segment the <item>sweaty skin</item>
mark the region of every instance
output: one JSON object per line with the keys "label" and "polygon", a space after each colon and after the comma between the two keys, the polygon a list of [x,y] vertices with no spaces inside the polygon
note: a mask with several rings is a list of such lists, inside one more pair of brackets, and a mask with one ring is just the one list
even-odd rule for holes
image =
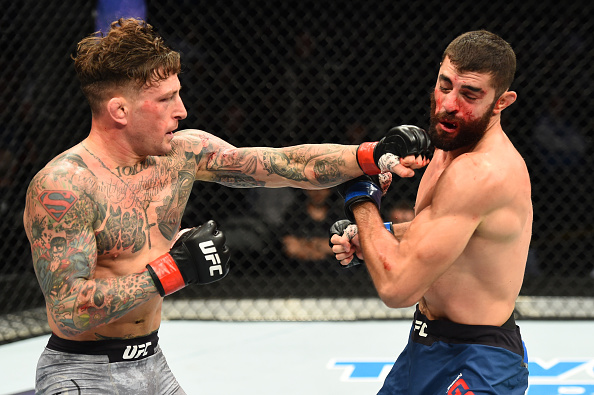
{"label": "sweaty skin", "polygon": [[484,136],[477,143],[447,152],[437,149],[421,180],[416,199],[415,217],[411,222],[394,227],[395,236],[386,232],[376,207],[370,203],[362,203],[353,209],[358,227],[358,236],[349,242],[347,237],[333,236],[334,250],[342,264],[349,263],[353,250],[364,259],[379,295],[389,308],[407,307],[419,303],[420,311],[430,319],[443,319],[470,325],[502,325],[512,314],[522,283],[532,228],[532,207],[529,175],[524,161],[501,128],[500,112],[515,100],[515,92],[505,92],[489,110],[495,99],[494,90],[489,83],[489,75],[469,72],[461,73],[446,58],[441,66],[435,90],[435,111],[449,113],[448,122],[437,122],[436,132],[445,139],[457,134],[461,123],[475,121],[491,110]]}

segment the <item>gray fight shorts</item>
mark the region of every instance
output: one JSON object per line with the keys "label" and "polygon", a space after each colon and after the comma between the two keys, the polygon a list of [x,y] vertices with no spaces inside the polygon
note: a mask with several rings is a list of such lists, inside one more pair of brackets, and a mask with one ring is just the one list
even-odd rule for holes
{"label": "gray fight shorts", "polygon": [[53,333],[37,364],[35,394],[57,394],[66,395],[77,394],[117,395],[139,394],[162,395],[169,394],[186,395],[174,377],[158,344],[158,337],[156,332],[147,336],[131,339],[122,339],[91,341],[73,341],[60,338]]}

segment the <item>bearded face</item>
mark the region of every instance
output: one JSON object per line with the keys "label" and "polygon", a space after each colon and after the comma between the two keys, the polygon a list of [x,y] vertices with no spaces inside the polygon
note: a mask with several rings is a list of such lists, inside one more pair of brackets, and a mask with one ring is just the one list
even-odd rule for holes
{"label": "bearded face", "polygon": [[[459,118],[459,114],[452,114],[442,111],[436,114],[436,106],[435,93],[431,92],[431,110],[430,127],[428,132],[432,142],[436,148],[446,151],[452,151],[464,147],[474,145],[480,141],[484,135],[491,119],[497,100],[494,101],[480,118],[470,119]],[[450,129],[457,129],[454,133],[444,131],[440,126],[442,123]]]}

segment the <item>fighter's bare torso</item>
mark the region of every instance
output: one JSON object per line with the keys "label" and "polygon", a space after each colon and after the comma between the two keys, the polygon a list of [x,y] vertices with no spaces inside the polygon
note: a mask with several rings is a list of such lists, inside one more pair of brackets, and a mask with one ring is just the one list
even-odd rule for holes
{"label": "fighter's bare torso", "polygon": [[[470,152],[457,156],[438,150],[426,171],[419,187],[415,209],[417,216],[433,204],[433,198],[437,188],[454,188],[453,183],[466,177],[474,177],[468,185],[476,190],[468,192],[482,197],[481,201],[469,215],[478,215],[480,222],[459,257],[431,286],[420,301],[420,310],[431,319],[445,319],[466,324],[501,325],[509,318],[521,287],[532,226],[532,209],[529,177],[524,161],[503,132],[491,132]],[[452,203],[441,201],[440,209]]]}
{"label": "fighter's bare torso", "polygon": [[[86,146],[84,142],[70,149],[50,163],[44,177],[66,178],[71,184],[79,204],[68,207],[58,224],[69,246],[63,258],[67,259],[75,253],[88,256],[91,263],[96,252],[92,278],[105,279],[141,272],[147,264],[169,250],[173,239],[179,229],[181,220],[196,175],[196,160],[188,160],[182,144],[178,143],[169,155],[161,157],[147,156],[143,162],[131,167],[112,167],[106,164]],[[142,336],[159,328],[162,298],[155,294],[150,299],[115,321],[69,338],[77,340],[94,340],[101,338]],[[122,298],[121,303],[128,303],[121,295],[101,295],[94,289],[94,307],[88,311],[89,321],[109,313],[101,308],[101,298]],[[50,326],[54,332],[64,336],[54,319],[50,319]],[[56,292],[66,292],[67,286],[56,284]],[[79,242],[70,238],[81,238]]]}

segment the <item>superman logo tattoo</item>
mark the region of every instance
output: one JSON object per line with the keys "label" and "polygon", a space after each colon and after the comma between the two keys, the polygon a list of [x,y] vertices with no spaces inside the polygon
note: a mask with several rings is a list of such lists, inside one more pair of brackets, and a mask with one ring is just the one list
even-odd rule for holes
{"label": "superman logo tattoo", "polygon": [[76,195],[69,191],[50,190],[42,192],[39,197],[40,202],[44,208],[52,218],[59,222],[75,203],[78,199]]}

